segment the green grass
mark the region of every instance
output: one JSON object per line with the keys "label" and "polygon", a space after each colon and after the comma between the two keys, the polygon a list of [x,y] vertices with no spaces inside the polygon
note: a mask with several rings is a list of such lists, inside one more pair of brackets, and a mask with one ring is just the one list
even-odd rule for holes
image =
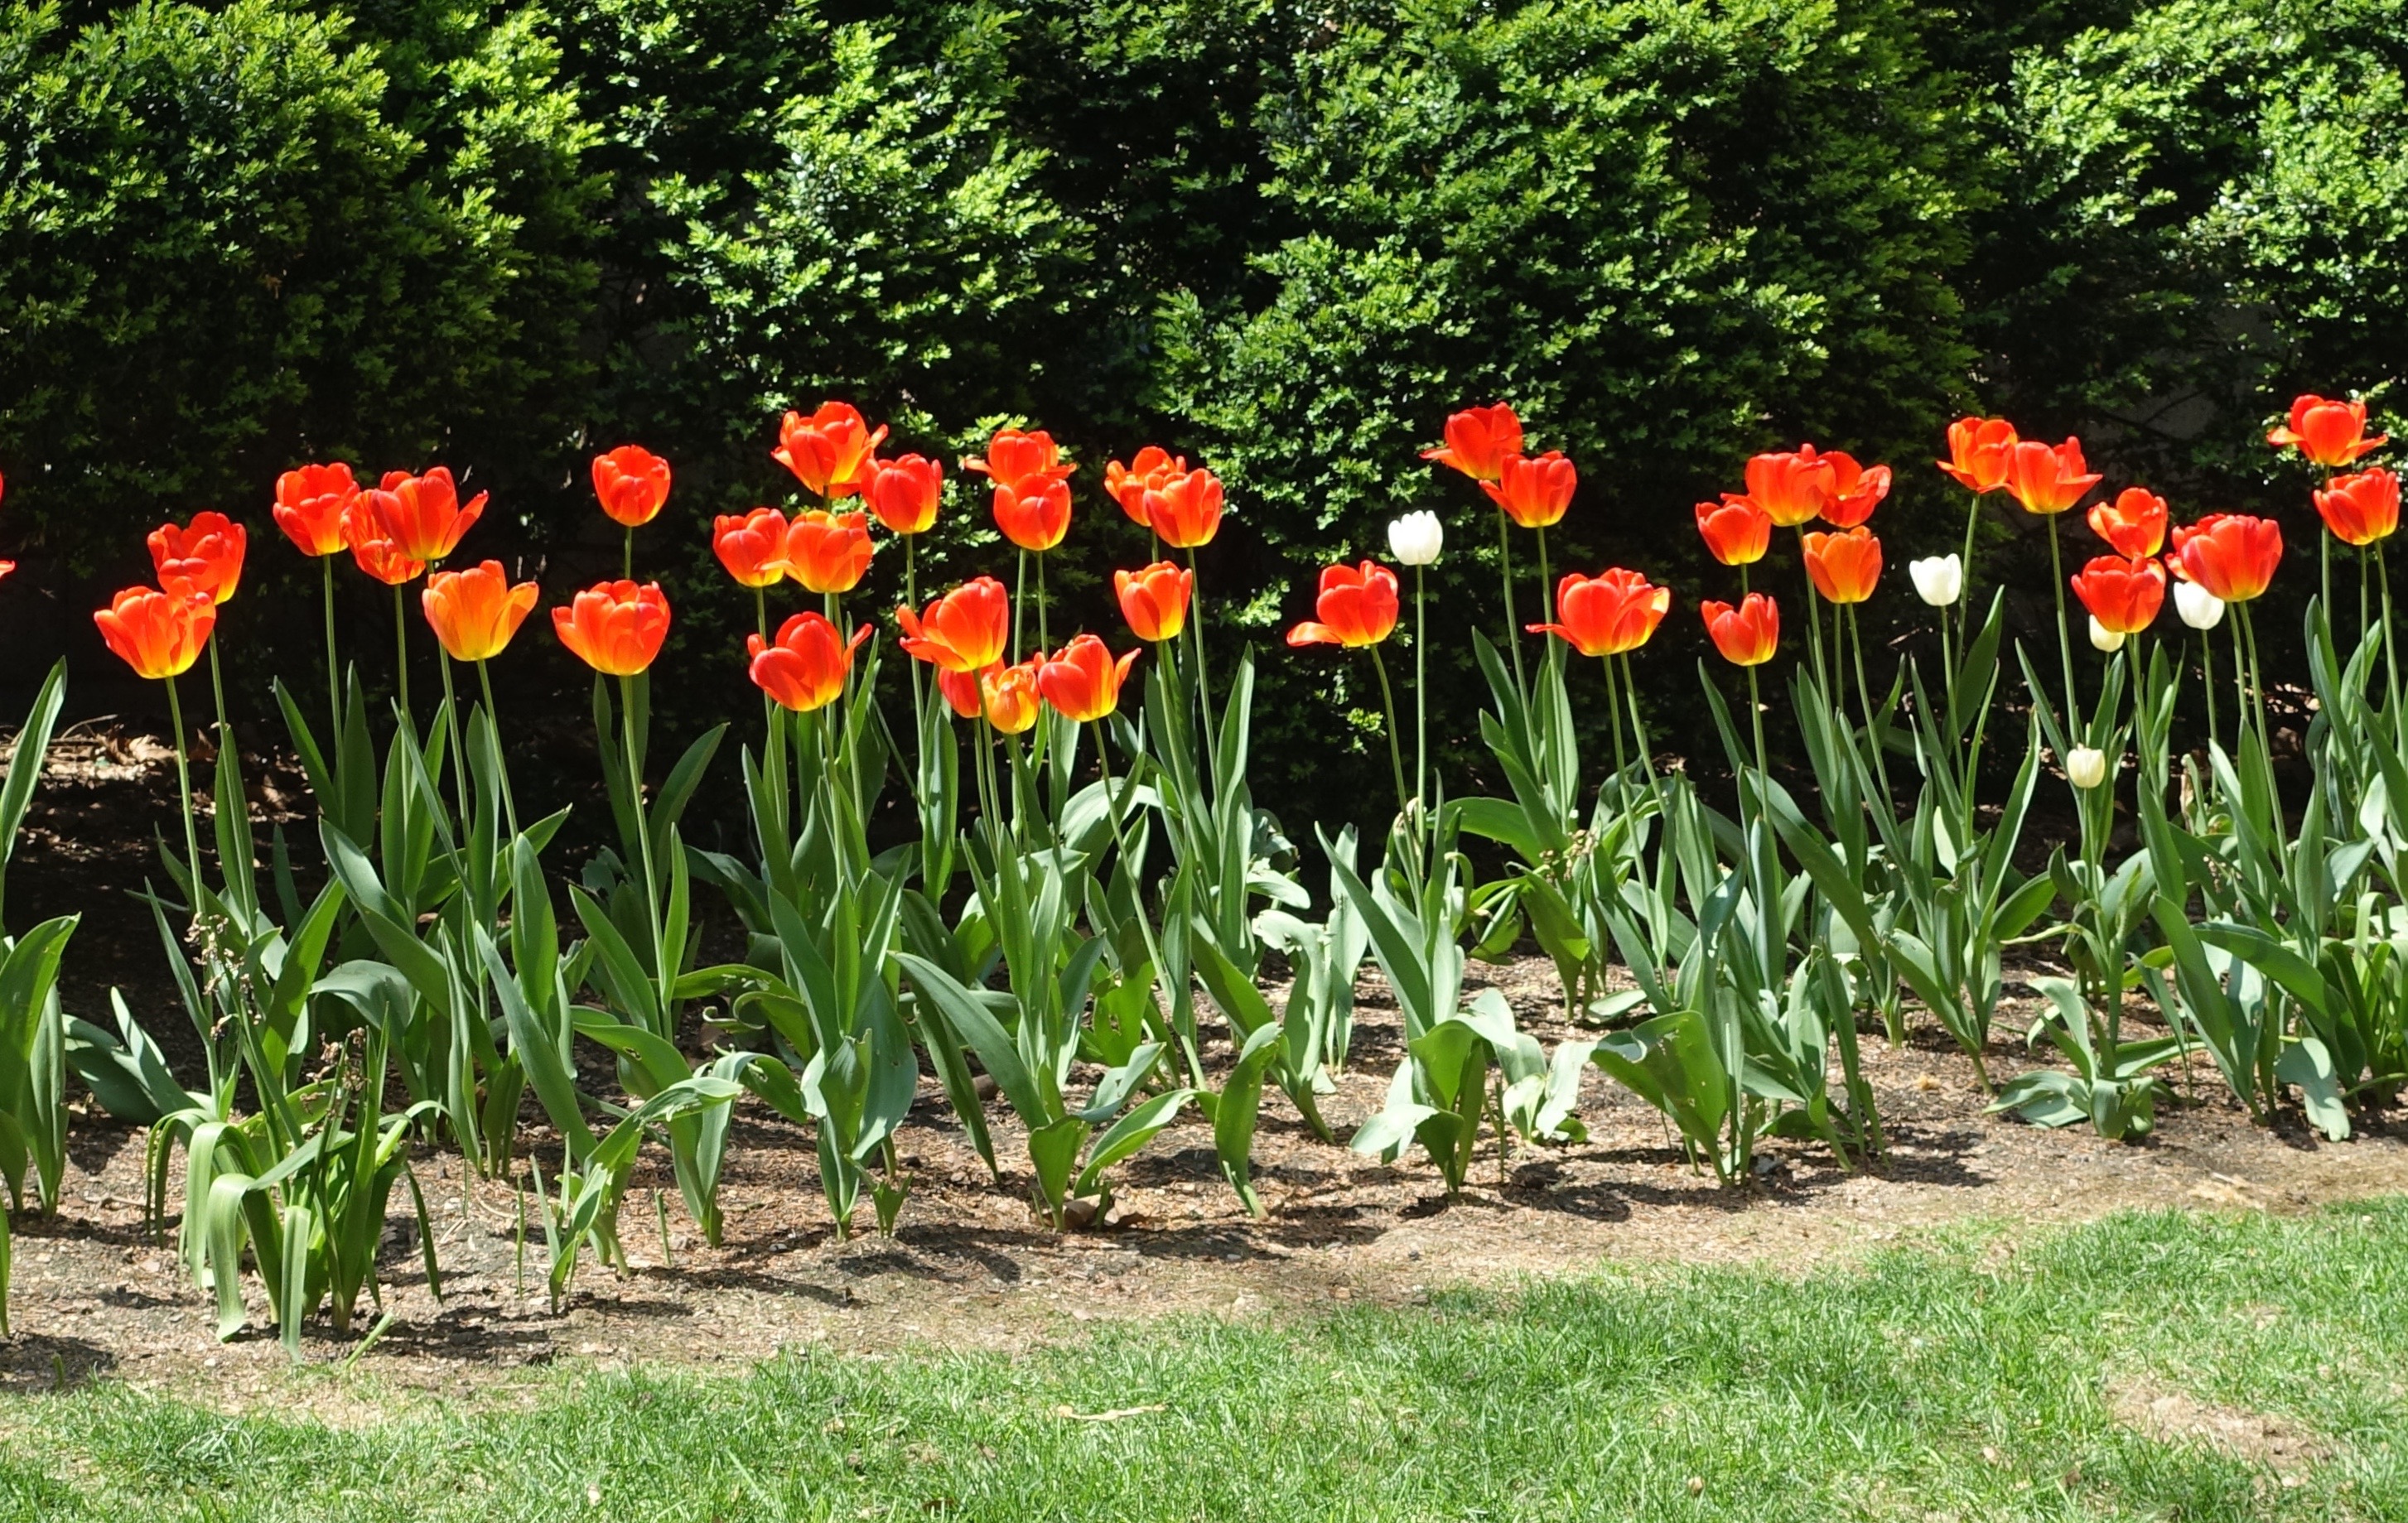
{"label": "green grass", "polygon": [[[299,1416],[334,1377],[301,1373],[280,1415],[232,1418],[113,1387],[17,1399],[0,1473],[0,1516],[46,1519],[705,1520],[944,1516],[995,1519],[2406,1519],[2408,1505],[2408,1202],[2389,1201],[2298,1220],[2128,1215],[2002,1251],[1999,1240],[1970,1231],[1799,1280],[1735,1270],[1611,1272],[1507,1295],[1448,1293],[1427,1306],[1244,1327],[1194,1319],[1107,1331],[1023,1357],[789,1358],[740,1376],[571,1373],[449,1404],[411,1399],[385,1422],[335,1430]],[[2287,1486],[2261,1464],[2119,1428],[2106,1391],[2132,1381],[2274,1416],[2324,1446]],[[1060,1416],[1159,1404],[1161,1411],[1095,1424]]]}

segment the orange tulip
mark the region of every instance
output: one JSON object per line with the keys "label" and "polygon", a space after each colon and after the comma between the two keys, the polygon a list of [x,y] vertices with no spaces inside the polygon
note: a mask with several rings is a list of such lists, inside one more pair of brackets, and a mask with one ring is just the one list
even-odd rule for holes
{"label": "orange tulip", "polygon": [[17,569],[17,562],[11,560],[0,560],[0,579],[5,579]]}
{"label": "orange tulip", "polygon": [[1534,530],[1551,525],[1562,520],[1576,485],[1577,475],[1573,463],[1559,451],[1552,450],[1532,459],[1512,453],[1499,462],[1498,480],[1479,482],[1484,492],[1518,525]]}
{"label": "orange tulip", "polygon": [[2078,439],[2069,436],[2061,445],[2052,447],[2036,441],[2018,441],[2009,458],[2005,488],[2028,512],[2054,516],[2073,507],[2102,477],[2088,472]]}
{"label": "orange tulip", "polygon": [[941,498],[942,468],[939,463],[912,453],[889,461],[873,461],[864,497],[882,524],[894,533],[907,535],[924,532],[934,523]]}
{"label": "orange tulip", "polygon": [[1832,496],[1837,475],[1830,458],[1819,455],[1811,442],[1793,451],[1769,452],[1751,457],[1745,467],[1746,496],[1779,527],[1798,527],[1820,516]]}
{"label": "orange tulip", "polygon": [[1323,569],[1316,600],[1316,620],[1298,623],[1288,632],[1287,641],[1291,648],[1324,642],[1355,648],[1383,642],[1395,629],[1399,611],[1398,584],[1394,572],[1368,559],[1357,566],[1334,565]]}
{"label": "orange tulip", "polygon": [[1947,435],[1952,460],[1936,463],[1940,469],[1971,492],[1984,495],[2006,485],[2010,461],[2019,441],[2015,429],[2005,420],[1963,417],[1950,426]]}
{"label": "orange tulip", "polygon": [[963,719],[978,719],[984,710],[980,673],[973,671],[957,672],[939,667],[936,674],[937,686],[941,695],[955,714]]}
{"label": "orange tulip", "polygon": [[1670,590],[1651,585],[1641,573],[1614,567],[1593,578],[1569,574],[1559,583],[1556,598],[1557,622],[1527,625],[1529,632],[1557,635],[1584,656],[1611,657],[1640,648],[1650,638],[1670,607]]}
{"label": "orange tulip", "polygon": [[1000,660],[1010,638],[1010,593],[996,578],[982,576],[929,603],[924,613],[916,614],[906,606],[896,613],[903,634],[900,645],[909,655],[950,672],[977,672]]}
{"label": "orange tulip", "polygon": [[213,633],[216,605],[206,591],[195,589],[160,591],[145,587],[127,589],[116,594],[109,607],[96,611],[93,618],[108,648],[146,679],[172,678],[189,670],[198,659]]}
{"label": "orange tulip", "polygon": [[779,705],[794,712],[810,712],[825,706],[842,694],[849,678],[853,655],[871,633],[867,624],[857,630],[850,643],[843,640],[833,623],[817,611],[804,611],[786,619],[773,642],[765,642],[757,633],[747,637],[750,679]]}
{"label": "orange tulip", "polygon": [[1879,503],[1885,499],[1892,484],[1892,472],[1886,464],[1862,468],[1851,455],[1835,449],[1821,457],[1832,465],[1833,477],[1830,496],[1821,511],[1822,518],[1835,528],[1846,530],[1864,524]]}
{"label": "orange tulip", "polygon": [[722,565],[739,585],[758,590],[779,583],[788,573],[785,560],[788,521],[777,509],[764,506],[741,515],[714,518],[712,548]]}
{"label": "orange tulip", "polygon": [[1721,504],[1700,503],[1695,505],[1698,529],[1713,557],[1727,567],[1756,563],[1766,554],[1772,524],[1770,518],[1744,495],[1725,494]]}
{"label": "orange tulip", "polygon": [[857,586],[870,564],[874,549],[867,534],[866,515],[858,511],[838,513],[824,509],[808,509],[796,515],[785,532],[784,559],[787,571],[810,591],[824,594],[848,592]]}
{"label": "orange tulip", "polygon": [[2333,477],[2325,489],[2315,492],[2315,504],[2328,529],[2340,540],[2354,547],[2364,547],[2387,537],[2398,529],[2401,505],[2401,486],[2396,474],[2377,466],[2356,474]]}
{"label": "orange tulip", "polygon": [[2362,402],[2330,400],[2306,393],[2293,400],[2286,426],[2278,427],[2267,434],[2268,442],[2278,448],[2295,445],[2310,461],[2332,470],[2346,465],[2387,442],[2387,434],[2363,437],[2368,410]]}
{"label": "orange tulip", "polygon": [[196,514],[188,526],[164,525],[148,535],[148,546],[163,588],[180,581],[208,594],[215,605],[222,605],[234,595],[239,583],[247,543],[245,527],[212,510]]}
{"label": "orange tulip", "polygon": [[397,542],[388,536],[368,504],[368,494],[363,493],[344,515],[340,529],[359,568],[377,580],[390,586],[402,586],[425,572],[426,562],[406,555]]}
{"label": "orange tulip", "polygon": [[276,498],[272,512],[275,522],[305,555],[323,558],[349,548],[342,524],[347,512],[362,493],[348,464],[337,463],[329,464],[308,464],[280,475],[276,484]]}
{"label": "orange tulip", "polygon": [[436,572],[422,593],[423,611],[440,644],[454,661],[481,662],[505,649],[538,600],[538,586],[531,580],[511,586],[500,562],[489,560],[462,572]]}
{"label": "orange tulip", "polygon": [[1042,552],[1058,546],[1067,534],[1070,511],[1070,497],[1067,484],[1060,476],[1040,472],[1025,475],[1009,483],[997,479],[993,491],[993,513],[997,526],[1010,541],[1025,550]]}
{"label": "orange tulip", "polygon": [[648,524],[660,511],[670,490],[671,473],[669,463],[639,446],[625,445],[595,457],[591,464],[593,484],[599,503],[606,515],[627,529]]}
{"label": "orange tulip", "polygon": [[2177,574],[2227,603],[2243,602],[2258,597],[2269,587],[2283,553],[2280,526],[2272,520],[2243,515],[2215,513],[2190,526],[2177,526],[2172,533]]}
{"label": "orange tulip", "polygon": [[564,646],[600,674],[630,677],[647,670],[657,655],[670,625],[670,608],[658,584],[623,580],[606,580],[575,594],[570,605],[551,610],[555,632]]}
{"label": "orange tulip", "polygon": [[2162,605],[2168,586],[2167,571],[2153,557],[2096,557],[2068,581],[2099,626],[2114,633],[2129,635],[2151,626]]}
{"label": "orange tulip", "polygon": [[1215,535],[1224,511],[1224,486],[1212,472],[1201,468],[1186,472],[1165,474],[1160,488],[1147,491],[1142,503],[1147,521],[1164,544],[1175,548],[1194,548],[1210,543]]}
{"label": "orange tulip", "polygon": [[1742,666],[1754,666],[1770,660],[1777,648],[1779,629],[1778,609],[1772,599],[1760,592],[1750,592],[1737,607],[1711,599],[1700,604],[1701,616],[1712,640],[1726,660]]}
{"label": "orange tulip", "polygon": [[1058,446],[1044,430],[1026,432],[1007,428],[993,434],[985,457],[968,457],[963,463],[965,469],[986,476],[999,484],[1017,483],[1031,476],[1048,476],[1061,480],[1074,472],[1077,466],[1060,461]]}
{"label": "orange tulip", "polygon": [[1500,404],[1487,406],[1476,406],[1450,415],[1444,426],[1445,446],[1423,452],[1422,458],[1448,465],[1476,480],[1486,482],[1498,480],[1505,458],[1520,454],[1524,440],[1522,424],[1511,406]]}
{"label": "orange tulip", "polygon": [[2097,504],[2087,513],[2088,525],[2124,558],[2155,557],[2163,547],[2168,524],[2168,507],[2164,499],[2137,486],[2123,490],[2112,504]]}
{"label": "orange tulip", "polygon": [[413,561],[435,563],[448,557],[485,507],[489,494],[480,493],[464,506],[458,502],[452,472],[438,465],[417,477],[405,472],[387,472],[377,488],[364,496],[380,527],[380,537],[393,541],[400,553]]}
{"label": "orange tulip", "polygon": [[771,454],[809,491],[830,501],[857,492],[867,484],[870,463],[888,432],[884,425],[870,431],[860,412],[849,404],[833,401],[823,403],[808,419],[791,409],[784,414],[780,430],[780,445]]}
{"label": "orange tulip", "polygon": [[1115,710],[1122,685],[1140,652],[1133,649],[1115,660],[1102,640],[1089,633],[1077,636],[1040,665],[1035,678],[1043,700],[1074,722],[1098,721]]}
{"label": "orange tulip", "polygon": [[996,664],[978,676],[987,722],[1002,734],[1019,734],[1032,728],[1038,716],[1040,697],[1038,676],[1042,663],[1033,656],[1029,661],[1009,666]]}
{"label": "orange tulip", "polygon": [[1805,534],[1803,542],[1805,563],[1813,585],[1826,601],[1836,605],[1860,603],[1871,597],[1883,564],[1880,541],[1862,526],[1842,533],[1816,533]]}
{"label": "orange tulip", "polygon": [[1187,472],[1185,458],[1172,456],[1159,447],[1148,445],[1140,449],[1128,466],[1113,460],[1105,465],[1105,488],[1132,521],[1144,525],[1150,524],[1145,495],[1151,491],[1159,491],[1166,480]]}
{"label": "orange tulip", "polygon": [[1137,572],[1115,570],[1113,579],[1118,603],[1131,630],[1141,641],[1157,642],[1177,638],[1183,631],[1192,588],[1192,573],[1166,560],[1149,565]]}

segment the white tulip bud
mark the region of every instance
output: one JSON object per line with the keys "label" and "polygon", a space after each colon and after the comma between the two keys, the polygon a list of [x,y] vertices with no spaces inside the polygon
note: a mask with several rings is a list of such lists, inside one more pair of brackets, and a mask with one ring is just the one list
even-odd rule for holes
{"label": "white tulip bud", "polygon": [[2065,775],[2073,786],[2086,790],[2097,788],[2106,780],[2108,774],[2108,762],[2103,752],[2096,748],[2084,747],[2074,748],[2064,759]]}
{"label": "white tulip bud", "polygon": [[1392,554],[1398,562],[1410,566],[1426,566],[1439,559],[1443,541],[1443,527],[1434,512],[1425,510],[1407,513],[1392,520],[1388,526],[1388,539]]}
{"label": "white tulip bud", "polygon": [[1958,554],[1951,553],[1945,555],[1912,561],[1909,564],[1910,576],[1917,594],[1927,605],[1938,607],[1952,605],[1961,598],[1963,588],[1962,565]]}
{"label": "white tulip bud", "polygon": [[2194,582],[2177,579],[2172,586],[2178,615],[2186,626],[2201,631],[2213,630],[2222,621],[2226,607],[2225,602]]}
{"label": "white tulip bud", "polygon": [[2099,652],[2113,653],[2121,649],[2127,640],[2124,633],[2106,628],[2095,615],[2088,619],[2090,643]]}

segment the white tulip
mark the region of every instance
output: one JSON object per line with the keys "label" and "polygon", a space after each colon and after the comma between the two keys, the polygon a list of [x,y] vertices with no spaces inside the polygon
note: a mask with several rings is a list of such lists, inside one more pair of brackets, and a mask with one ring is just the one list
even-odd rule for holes
{"label": "white tulip", "polygon": [[2225,602],[2196,583],[2176,579],[2172,588],[2177,612],[2182,621],[2190,628],[2201,631],[2213,630],[2222,621],[2226,607]]}
{"label": "white tulip", "polygon": [[1388,540],[1393,556],[1400,563],[1410,566],[1426,566],[1438,560],[1443,542],[1443,528],[1437,515],[1430,511],[1413,511],[1392,520],[1388,527]]}
{"label": "white tulip", "polygon": [[1963,587],[1962,565],[1958,554],[1951,553],[1945,555],[1912,561],[1909,565],[1910,576],[1917,594],[1927,605],[1938,607],[1952,605],[1961,597]]}
{"label": "white tulip", "polygon": [[2065,775],[2073,786],[2086,790],[2097,788],[2105,781],[2108,774],[2108,762],[2103,752],[2095,747],[2075,747],[2064,759]]}
{"label": "white tulip", "polygon": [[2120,650],[2127,637],[2121,633],[2106,628],[2095,615],[2089,618],[2089,637],[2094,648],[2101,652],[2112,653]]}

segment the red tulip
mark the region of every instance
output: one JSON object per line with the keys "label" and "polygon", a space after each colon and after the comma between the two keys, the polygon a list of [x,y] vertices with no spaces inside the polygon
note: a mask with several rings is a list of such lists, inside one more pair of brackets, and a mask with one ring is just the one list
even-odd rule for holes
{"label": "red tulip", "polygon": [[2386,434],[2364,438],[2368,409],[2362,402],[2329,400],[2308,393],[2296,397],[2289,411],[2287,426],[2278,427],[2267,434],[2268,442],[2278,448],[2295,445],[2310,461],[2332,470],[2346,465],[2387,442]]}
{"label": "red tulip", "polygon": [[1019,734],[1034,727],[1041,696],[1039,686],[1039,659],[1032,657],[1029,661],[1010,666],[993,665],[978,676],[987,722],[1003,734]]}
{"label": "red tulip", "polygon": [[2009,458],[2006,489],[2028,512],[2045,515],[2057,515],[2073,507],[2102,477],[2087,471],[2078,439],[2069,436],[2062,445],[2053,447],[2034,441],[2018,441]]}
{"label": "red tulip", "polygon": [[2118,634],[2130,634],[2148,629],[2162,605],[2168,584],[2166,569],[2151,557],[2120,558],[2109,556],[2093,559],[2069,582],[2084,605],[2103,629]]}
{"label": "red tulip", "polygon": [[305,555],[319,557],[333,555],[348,548],[342,520],[362,493],[348,464],[338,463],[330,464],[307,464],[280,476],[276,484],[276,498],[272,512],[275,522]]}
{"label": "red tulip", "polygon": [[414,561],[435,563],[448,557],[485,507],[489,495],[481,492],[464,506],[459,504],[452,473],[438,465],[417,477],[405,472],[387,472],[378,488],[364,496],[380,527],[380,537],[393,541],[401,554]]}
{"label": "red tulip", "polygon": [[2006,420],[1963,417],[1950,426],[1947,435],[1952,460],[1937,463],[1940,469],[1971,492],[1984,495],[2006,485],[2010,463],[2019,440],[2015,430]]}
{"label": "red tulip", "polygon": [[600,674],[628,677],[644,672],[657,656],[670,624],[670,608],[658,584],[621,580],[601,582],[574,595],[571,605],[551,610],[556,634],[564,646]]}
{"label": "red tulip", "polygon": [[771,457],[785,466],[806,489],[828,501],[857,492],[866,485],[874,452],[889,433],[883,424],[872,432],[860,412],[849,403],[825,401],[808,418],[789,409],[781,421],[779,445]]}
{"label": "red tulip", "polygon": [[889,461],[873,462],[865,498],[881,523],[894,533],[906,535],[925,532],[935,521],[941,499],[942,467],[939,463],[912,453]]}
{"label": "red tulip", "polygon": [[1885,499],[1892,484],[1892,472],[1886,464],[1863,467],[1848,453],[1833,450],[1821,457],[1832,465],[1833,478],[1830,497],[1821,511],[1821,517],[1836,528],[1845,530],[1864,524],[1879,503]]}
{"label": "red tulip", "polygon": [[1201,468],[1192,471],[1164,474],[1159,487],[1147,490],[1141,502],[1147,521],[1163,543],[1174,548],[1194,548],[1210,543],[1216,534],[1224,510],[1224,486],[1212,472]]}
{"label": "red tulip", "polygon": [[668,462],[638,446],[627,444],[595,458],[592,463],[592,480],[600,505],[609,518],[630,529],[650,522],[660,511],[670,490],[671,473]]}
{"label": "red tulip", "polygon": [[954,671],[939,667],[936,674],[937,686],[940,694],[957,716],[966,719],[978,719],[982,712],[983,705],[981,674],[975,671]]}
{"label": "red tulip", "polygon": [[1756,563],[1766,554],[1772,520],[1746,496],[1726,493],[1720,505],[1699,502],[1696,506],[1697,526],[1713,558],[1728,567]]}
{"label": "red tulip", "polygon": [[1395,629],[1399,610],[1398,584],[1394,572],[1368,559],[1358,566],[1332,565],[1321,573],[1316,603],[1317,620],[1298,623],[1288,632],[1287,641],[1291,648],[1324,642],[1355,648],[1383,642]]}
{"label": "red tulip", "polygon": [[1115,710],[1121,687],[1140,652],[1134,649],[1114,660],[1102,640],[1091,634],[1081,634],[1041,664],[1036,681],[1043,700],[1075,723],[1099,720]]}
{"label": "red tulip", "polygon": [[986,476],[997,483],[1019,483],[1025,477],[1041,475],[1062,479],[1073,473],[1077,466],[1060,461],[1058,446],[1044,430],[1025,432],[1010,428],[999,430],[992,436],[985,457],[969,457],[963,462],[965,469]]}
{"label": "red tulip", "polygon": [[389,586],[401,586],[425,573],[426,562],[407,556],[398,543],[388,535],[368,504],[368,494],[362,493],[344,515],[341,525],[343,536],[359,568],[375,579]]}
{"label": "red tulip", "polygon": [[192,589],[159,591],[145,587],[127,589],[117,593],[109,606],[93,615],[108,647],[145,679],[171,678],[190,670],[207,646],[214,627],[216,605],[207,591]]}
{"label": "red tulip", "polygon": [[1524,441],[1522,425],[1512,407],[1503,403],[1486,406],[1475,406],[1452,414],[1445,422],[1443,448],[1423,451],[1422,458],[1448,465],[1480,482],[1499,480],[1505,458],[1520,454]]}
{"label": "red tulip", "polygon": [[17,569],[17,563],[12,560],[0,560],[0,580],[4,580]]}
{"label": "red tulip", "polygon": [[2154,557],[2163,548],[2168,523],[2168,507],[2164,499],[2136,486],[2123,490],[2112,504],[2094,505],[2087,516],[2089,526],[2124,558]]}
{"label": "red tulip", "polygon": [[808,509],[796,515],[786,530],[784,559],[787,571],[809,591],[822,594],[848,592],[857,586],[870,564],[874,549],[867,534],[866,515],[857,511],[838,513],[824,509]]}
{"label": "red tulip", "polygon": [[763,506],[739,516],[721,515],[714,519],[712,546],[715,554],[725,570],[741,586],[759,590],[781,582],[788,573],[785,560],[788,521],[777,509]]}
{"label": "red tulip", "polygon": [[796,712],[811,712],[826,705],[842,694],[849,677],[853,655],[872,632],[864,624],[848,644],[829,620],[817,611],[806,611],[790,617],[781,628],[774,642],[766,642],[757,633],[747,637],[751,680],[780,705]]}
{"label": "red tulip", "polygon": [[952,672],[977,672],[1000,660],[1010,638],[1010,596],[1003,584],[990,576],[981,576],[928,603],[924,612],[916,615],[909,607],[897,609],[896,617],[902,631],[901,647],[909,655]]}
{"label": "red tulip", "polygon": [[247,543],[245,527],[212,510],[196,514],[188,526],[164,525],[148,535],[148,546],[163,588],[180,581],[210,595],[214,605],[222,605],[234,595],[239,583]]}
{"label": "red tulip", "polygon": [[1647,642],[1670,606],[1670,590],[1652,585],[1641,573],[1612,567],[1594,578],[1567,574],[1559,583],[1556,598],[1557,622],[1528,625],[1529,633],[1553,633],[1585,656],[1610,657],[1636,649]]}
{"label": "red tulip", "polygon": [[995,520],[1005,535],[1022,549],[1041,552],[1054,548],[1066,535],[1070,515],[1070,497],[1067,484],[1060,476],[1040,472],[1025,475],[1008,484],[999,478],[994,488],[992,504]]}
{"label": "red tulip", "polygon": [[538,600],[538,586],[532,581],[510,585],[501,562],[490,560],[463,572],[437,572],[421,594],[424,613],[440,644],[454,661],[475,662],[486,661],[505,649]]}
{"label": "red tulip", "polygon": [[1511,453],[1499,463],[1497,481],[1481,480],[1480,487],[1500,509],[1519,526],[1535,529],[1551,525],[1562,520],[1577,483],[1574,463],[1559,451],[1550,451],[1533,459]]}
{"label": "red tulip", "polygon": [[1709,600],[1699,605],[1702,618],[1712,640],[1725,659],[1741,666],[1754,666],[1769,661],[1777,649],[1779,629],[1777,605],[1767,594],[1751,591],[1736,608],[1726,603]]}
{"label": "red tulip", "polygon": [[1114,571],[1115,593],[1126,622],[1139,638],[1151,643],[1175,639],[1182,633],[1192,590],[1192,573],[1165,560],[1149,565],[1137,572]]}
{"label": "red tulip", "polygon": [[1810,442],[1794,451],[1771,452],[1752,456],[1745,467],[1746,496],[1779,527],[1798,527],[1820,516],[1829,502],[1836,485],[1836,471],[1830,457],[1819,455]]}
{"label": "red tulip", "polygon": [[2338,538],[2350,546],[2364,547],[2387,537],[2398,529],[2401,503],[2400,479],[2388,469],[2374,467],[2356,474],[2337,477],[2315,495],[2315,504],[2328,529]]}
{"label": "red tulip", "polygon": [[2179,561],[2178,574],[2227,603],[2248,601],[2265,592],[2283,555],[2280,526],[2272,520],[2243,515],[2215,513],[2191,525],[2172,529],[2173,555]]}
{"label": "red tulip", "polygon": [[1874,590],[1883,564],[1880,539],[1862,526],[1842,533],[1805,534],[1803,541],[1804,557],[1811,582],[1826,601],[1837,605],[1852,605],[1868,600]]}
{"label": "red tulip", "polygon": [[1188,472],[1184,457],[1172,456],[1159,447],[1150,445],[1140,448],[1127,466],[1115,460],[1105,465],[1105,488],[1130,520],[1143,526],[1150,523],[1145,497],[1149,491],[1159,491],[1167,479]]}

